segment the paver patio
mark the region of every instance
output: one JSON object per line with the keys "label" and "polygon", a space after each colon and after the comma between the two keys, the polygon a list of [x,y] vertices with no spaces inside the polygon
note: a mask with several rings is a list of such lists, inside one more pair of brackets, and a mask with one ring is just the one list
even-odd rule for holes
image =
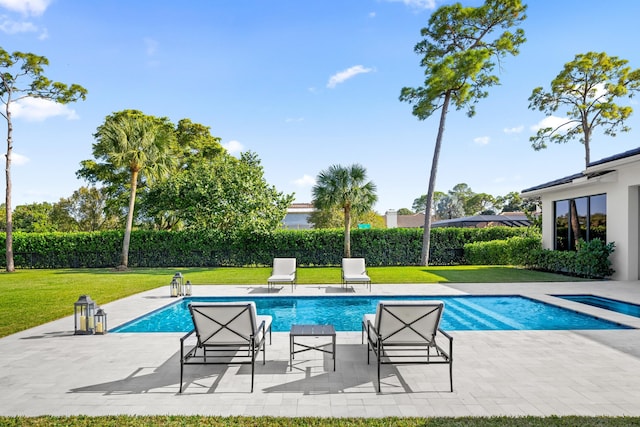
{"label": "paver patio", "polygon": [[[68,317],[0,339],[0,415],[58,415],[169,414],[380,417],[384,416],[597,415],[640,415],[640,329],[584,331],[454,331],[454,393],[448,392],[447,366],[382,366],[382,394],[375,390],[376,366],[366,364],[366,347],[360,343],[360,332],[338,332],[336,371],[333,371],[331,356],[317,352],[302,353],[294,362],[293,370],[289,370],[289,337],[287,332],[273,332],[273,344],[267,346],[266,365],[256,364],[255,393],[250,393],[250,366],[190,366],[185,369],[185,392],[179,395],[179,333],[112,333],[102,336],[73,336],[73,318]],[[448,295],[465,294],[516,294],[534,297],[639,328],[640,319],[549,297],[548,293],[588,293],[640,303],[640,282],[605,282],[503,284],[393,285],[374,284],[371,295],[410,294]],[[167,286],[104,305],[111,328],[173,301]],[[194,295],[267,295],[265,286],[194,286]],[[340,292],[340,285],[298,285],[295,295],[334,295]],[[354,285],[354,293],[370,294],[366,287]],[[291,295],[291,289],[285,286],[278,294]]]}

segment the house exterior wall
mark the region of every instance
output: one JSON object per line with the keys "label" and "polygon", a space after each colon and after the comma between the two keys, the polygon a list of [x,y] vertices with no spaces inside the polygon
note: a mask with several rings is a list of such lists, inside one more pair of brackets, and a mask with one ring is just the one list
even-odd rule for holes
{"label": "house exterior wall", "polygon": [[[548,249],[554,249],[555,228],[554,201],[600,194],[607,194],[607,242],[615,242],[615,250],[611,257],[612,265],[615,272],[612,278],[616,280],[636,280],[640,278],[638,265],[640,261],[639,245],[640,237],[640,217],[639,213],[640,201],[640,158],[635,158],[600,164],[589,168],[584,172],[585,176],[565,184],[523,193],[524,197],[537,196],[541,198],[543,217],[542,231],[543,237],[543,246]],[[606,171],[612,171],[601,176],[588,179],[586,175]]]}

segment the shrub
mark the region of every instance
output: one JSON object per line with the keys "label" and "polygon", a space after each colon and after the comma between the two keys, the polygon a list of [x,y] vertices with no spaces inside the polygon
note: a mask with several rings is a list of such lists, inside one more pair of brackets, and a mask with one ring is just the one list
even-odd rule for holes
{"label": "shrub", "polygon": [[534,269],[554,272],[558,272],[586,278],[606,278],[611,276],[615,272],[611,267],[610,255],[614,252],[615,242],[605,243],[599,239],[594,239],[588,242],[581,240],[578,243],[578,247],[577,251],[558,251],[545,249],[541,249],[533,252],[531,257],[527,266]]}
{"label": "shrub", "polygon": [[524,266],[528,264],[530,256],[533,252],[541,249],[541,239],[539,235],[526,237],[515,236],[502,240],[495,240],[487,242],[475,242],[464,244],[464,255],[467,262],[473,265],[517,265]]}
{"label": "shrub", "polygon": [[[256,233],[244,232],[231,235],[217,230],[180,231],[176,232],[147,230],[133,230],[131,237],[129,256],[129,267],[170,267],[174,266],[195,267],[270,265],[274,257],[296,257],[299,265],[322,266],[339,266],[343,255],[344,233],[342,229],[319,229],[315,230],[282,230]],[[87,233],[14,233],[14,261],[17,268],[46,268],[113,267],[119,264],[123,237],[123,231]],[[366,257],[368,266],[419,265],[422,246],[422,229],[395,228],[391,229],[356,229],[351,232],[352,257]],[[431,242],[430,265],[465,264],[464,244],[473,242],[531,236],[531,231],[525,228],[491,227],[478,229],[466,228],[436,228],[431,231]],[[0,246],[5,244],[5,234],[0,232]],[[3,256],[0,260],[0,268],[6,260]]]}

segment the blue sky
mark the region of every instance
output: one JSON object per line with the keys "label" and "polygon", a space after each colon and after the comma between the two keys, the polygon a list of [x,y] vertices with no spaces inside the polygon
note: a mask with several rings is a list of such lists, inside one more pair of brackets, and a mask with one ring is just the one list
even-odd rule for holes
{"label": "blue sky", "polygon": [[[397,100],[402,86],[421,86],[423,70],[413,49],[434,8],[446,3],[438,0],[269,0],[166,1],[0,0],[0,46],[8,51],[32,52],[50,59],[45,74],[53,80],[80,84],[88,90],[87,100],[65,106],[34,102],[14,105],[13,205],[37,202],[56,202],[87,183],[74,177],[82,160],[92,158],[93,133],[108,114],[125,109],[138,109],[149,115],[169,117],[174,122],[184,118],[209,126],[231,153],[250,150],[260,156],[267,181],[284,193],[295,193],[297,202],[309,202],[315,177],[331,165],[361,163],[377,186],[379,199],[374,209],[382,214],[389,209],[410,208],[414,199],[426,193],[439,115],[420,122],[411,113],[411,106]],[[585,148],[577,141],[534,152],[528,139],[545,116],[528,108],[528,97],[536,86],[548,88],[550,82],[576,54],[599,50],[628,60],[631,67],[640,68],[639,31],[640,2],[629,0],[606,2],[591,0],[531,0],[524,25],[527,39],[519,56],[506,58],[499,72],[502,85],[490,89],[490,96],[478,103],[476,117],[469,119],[463,111],[450,110],[440,158],[436,190],[447,191],[460,182],[468,184],[473,191],[500,196],[583,170]],[[637,110],[628,122],[632,131],[613,138],[596,134],[591,146],[593,161],[640,146],[640,107],[634,98],[631,105]],[[467,0],[464,5],[480,6],[479,0]]]}

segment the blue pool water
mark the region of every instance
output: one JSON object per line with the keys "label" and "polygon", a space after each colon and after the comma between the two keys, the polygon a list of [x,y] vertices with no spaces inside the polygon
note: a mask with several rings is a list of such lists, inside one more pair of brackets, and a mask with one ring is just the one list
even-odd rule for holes
{"label": "blue pool water", "polygon": [[207,302],[222,301],[255,301],[258,313],[273,316],[272,331],[277,332],[289,331],[292,324],[333,324],[337,331],[361,331],[361,319],[364,314],[375,313],[379,300],[423,300],[436,299],[444,301],[445,308],[441,326],[446,331],[465,330],[561,330],[584,329],[626,329],[630,327],[520,296],[448,296],[428,297],[406,296],[385,297],[365,296],[343,296],[339,297],[187,297],[115,328],[110,332],[189,332],[193,327],[187,305],[193,301]]}
{"label": "blue pool water", "polygon": [[553,295],[556,297],[589,305],[633,316],[640,318],[640,305],[603,297],[592,295],[584,295]]}

